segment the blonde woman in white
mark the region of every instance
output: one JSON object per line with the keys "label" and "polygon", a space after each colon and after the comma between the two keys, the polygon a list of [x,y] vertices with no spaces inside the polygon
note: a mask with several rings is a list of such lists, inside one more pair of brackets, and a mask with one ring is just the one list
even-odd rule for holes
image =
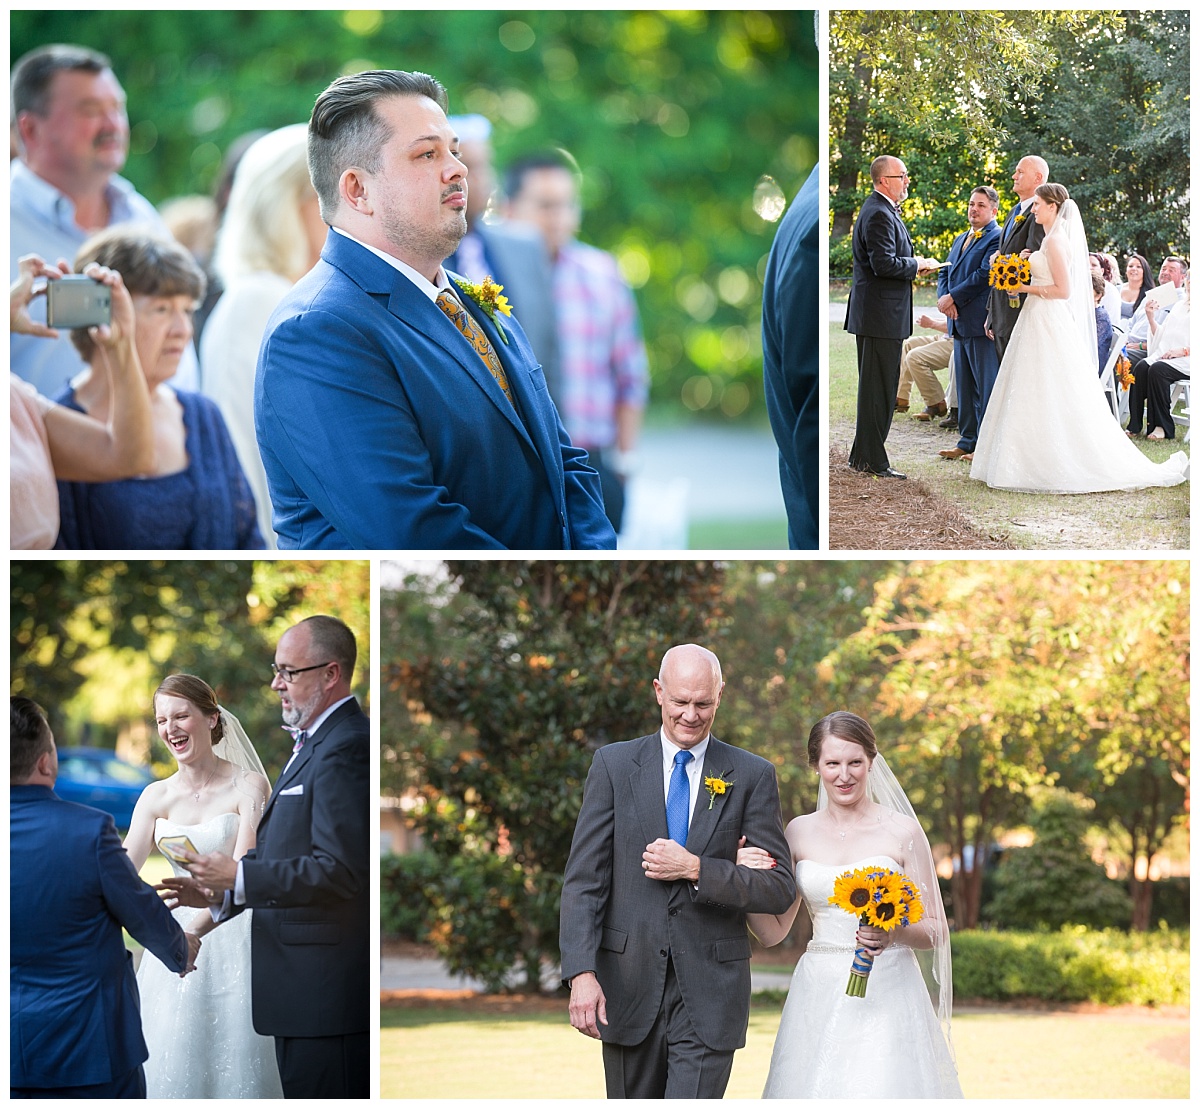
{"label": "blonde woman in white", "polygon": [[268,487],[255,435],[253,393],[259,347],[270,316],[289,289],[318,261],[328,229],[322,220],[307,168],[307,125],[295,124],[268,133],[250,146],[238,164],[215,252],[215,268],[225,289],[209,317],[200,340],[202,389],[221,409],[258,507],[260,532],[271,548],[276,547]]}

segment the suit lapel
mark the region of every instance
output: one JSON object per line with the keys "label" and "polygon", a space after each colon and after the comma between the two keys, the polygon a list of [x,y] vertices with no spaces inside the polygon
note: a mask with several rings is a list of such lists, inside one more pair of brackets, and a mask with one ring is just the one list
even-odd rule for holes
{"label": "suit lapel", "polygon": [[654,840],[669,838],[666,815],[661,743],[657,732],[644,739],[634,756],[635,768],[629,779],[644,842],[650,845]]}
{"label": "suit lapel", "polygon": [[[694,854],[702,855],[717,825],[729,792],[712,796],[702,783],[697,793],[697,799],[689,826],[687,849]],[[705,755],[704,778],[721,778],[728,784],[736,788],[733,764],[728,746],[710,736],[709,745]]]}

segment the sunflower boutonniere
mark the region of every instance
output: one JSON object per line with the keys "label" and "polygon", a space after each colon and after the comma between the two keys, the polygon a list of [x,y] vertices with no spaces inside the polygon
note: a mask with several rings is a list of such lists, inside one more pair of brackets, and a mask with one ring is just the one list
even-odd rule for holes
{"label": "sunflower boutonniere", "polygon": [[462,292],[476,302],[494,324],[502,340],[507,346],[508,340],[505,330],[497,317],[497,312],[507,317],[511,316],[511,306],[505,296],[501,295],[504,287],[497,284],[489,274],[478,284],[460,280],[455,281]]}
{"label": "sunflower boutonniere", "polygon": [[1027,217],[1027,213],[1019,213],[1014,219],[1014,226],[1018,226],[1025,221]]}
{"label": "sunflower boutonniere", "polygon": [[703,783],[710,795],[710,803],[708,807],[711,810],[717,797],[723,795],[735,784],[733,779],[727,780],[715,776],[713,777],[705,777]]}
{"label": "sunflower boutonniere", "polygon": [[970,229],[969,232],[970,236],[974,241],[978,241],[982,237],[983,229]]}

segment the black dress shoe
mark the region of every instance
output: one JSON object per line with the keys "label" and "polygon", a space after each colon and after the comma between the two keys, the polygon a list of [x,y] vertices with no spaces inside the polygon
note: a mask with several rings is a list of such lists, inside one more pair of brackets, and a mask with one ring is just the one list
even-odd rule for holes
{"label": "black dress shoe", "polygon": [[907,479],[906,475],[890,467],[882,471],[872,471],[874,476],[888,477],[903,480]]}
{"label": "black dress shoe", "polygon": [[949,429],[958,429],[958,408],[950,408],[946,418],[938,422],[938,427]]}

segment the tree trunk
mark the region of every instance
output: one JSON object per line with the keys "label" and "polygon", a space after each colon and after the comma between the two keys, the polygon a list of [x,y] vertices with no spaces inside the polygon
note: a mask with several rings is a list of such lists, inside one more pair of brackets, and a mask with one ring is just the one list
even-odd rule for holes
{"label": "tree trunk", "polygon": [[1131,886],[1130,890],[1133,900],[1132,930],[1140,932],[1149,931],[1151,925],[1154,889],[1154,884],[1150,879],[1138,880],[1135,876],[1131,881]]}
{"label": "tree trunk", "polygon": [[[848,98],[844,128],[840,145],[840,170],[837,177],[831,233],[831,240],[836,240],[851,232],[855,212],[855,206],[846,200],[856,193],[864,159],[863,146],[865,141],[867,114],[869,108],[873,72],[865,63],[864,55],[860,54],[854,62],[852,90]],[[842,205],[835,203],[838,196],[842,198]]]}

